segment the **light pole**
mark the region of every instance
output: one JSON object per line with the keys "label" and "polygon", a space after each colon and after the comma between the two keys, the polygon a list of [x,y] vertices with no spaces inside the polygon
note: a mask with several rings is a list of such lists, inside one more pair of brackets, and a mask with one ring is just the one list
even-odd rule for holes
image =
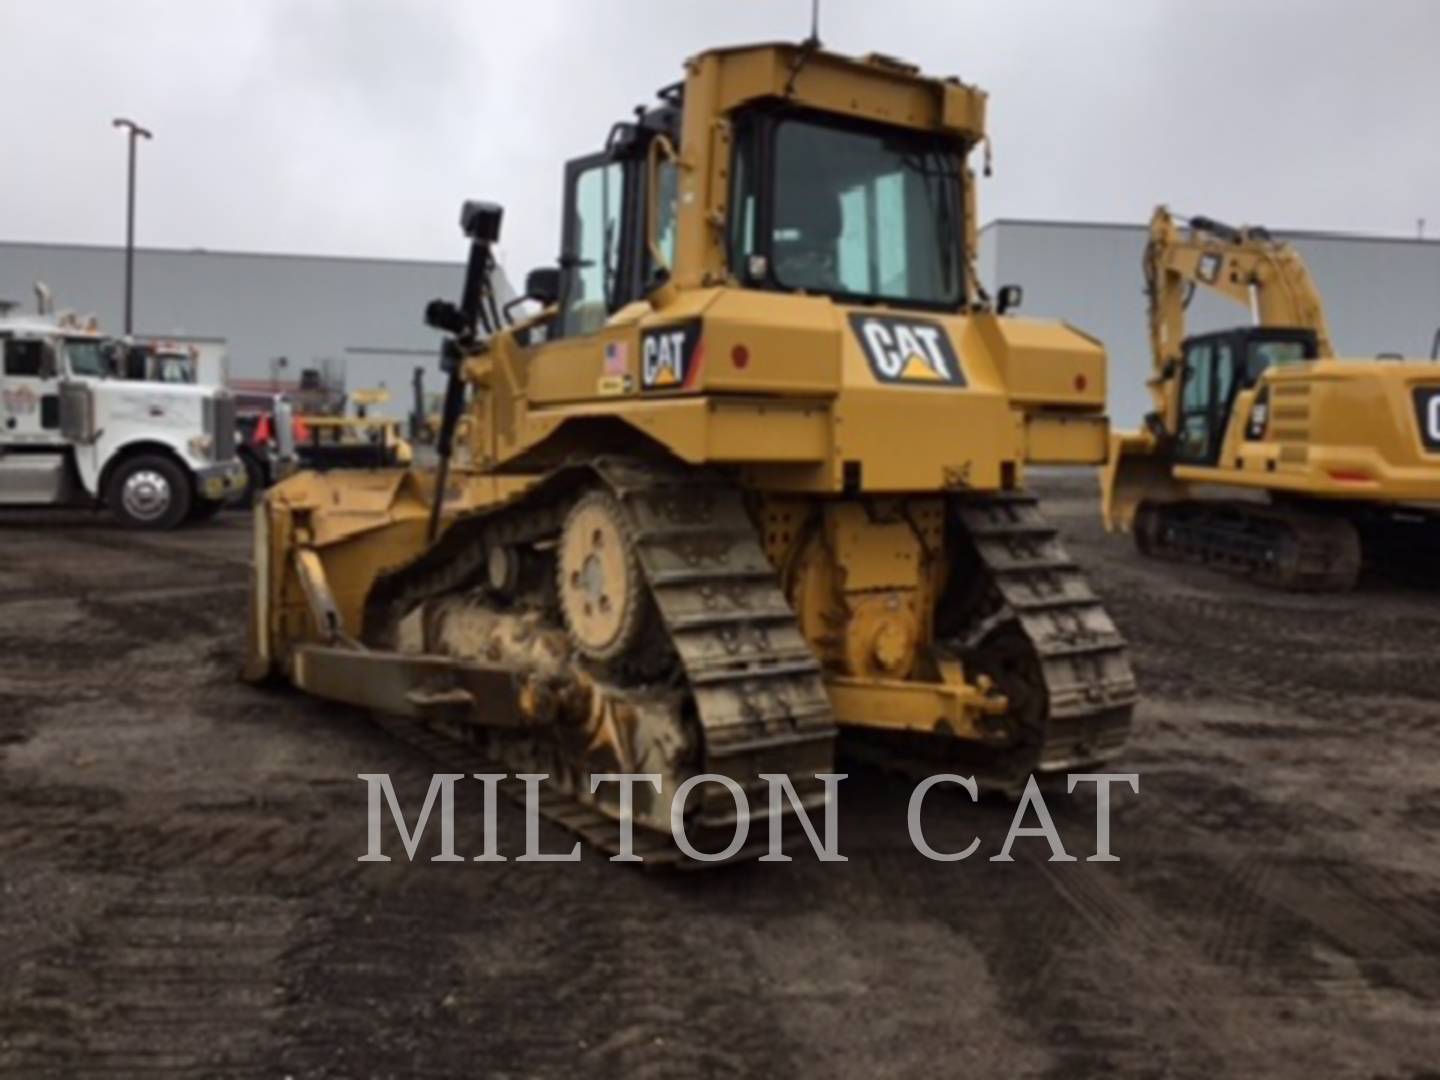
{"label": "light pole", "polygon": [[130,119],[117,118],[113,120],[113,127],[128,129],[128,165],[127,210],[124,321],[124,332],[128,337],[133,331],[133,280],[136,156],[137,138],[152,139],[153,134]]}

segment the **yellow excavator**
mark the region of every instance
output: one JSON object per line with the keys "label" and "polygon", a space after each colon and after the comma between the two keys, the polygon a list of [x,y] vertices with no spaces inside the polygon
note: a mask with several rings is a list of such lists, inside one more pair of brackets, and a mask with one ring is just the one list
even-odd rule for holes
{"label": "yellow excavator", "polygon": [[[1276,587],[1319,591],[1351,589],[1365,562],[1406,575],[1423,572],[1440,554],[1440,365],[1420,360],[1337,360],[1319,293],[1297,251],[1259,227],[1235,228],[1200,216],[1181,223],[1162,205],[1153,214],[1144,261],[1154,371],[1148,383],[1155,407],[1141,431],[1115,434],[1103,479],[1104,518],[1109,529],[1132,529],[1138,549],[1151,556],[1206,563]],[[1185,337],[1185,312],[1192,291],[1202,286],[1251,309],[1251,326]]]}
{"label": "yellow excavator", "polygon": [[[540,311],[512,322],[488,286],[501,209],[467,202],[460,218],[471,249],[459,302],[432,301],[426,320],[442,331],[447,384],[433,469],[301,473],[274,487],[257,513],[248,671],[468,742],[502,770],[549,774],[542,812],[612,852],[618,819],[631,818],[643,858],[676,858],[675,821],[695,847],[726,847],[743,807],[765,830],[768,774],[787,774],[802,808],[822,807],[840,736],[850,749],[898,768],[975,773],[983,786],[1016,793],[1031,774],[1090,768],[1118,753],[1127,738],[1137,691],[1122,637],[1023,484],[1028,463],[1100,465],[1108,447],[1105,352],[1096,341],[1061,324],[1015,318],[1016,286],[985,294],[975,272],[977,222],[969,154],[984,141],[985,93],[884,56],[844,57],[812,41],[710,50],[686,62],[684,77],[565,170],[560,266],[531,272],[524,292]],[[592,779],[611,773],[659,774],[623,811],[614,785]],[[730,778],[744,797],[711,780],[675,809],[671,798],[702,773]]]}

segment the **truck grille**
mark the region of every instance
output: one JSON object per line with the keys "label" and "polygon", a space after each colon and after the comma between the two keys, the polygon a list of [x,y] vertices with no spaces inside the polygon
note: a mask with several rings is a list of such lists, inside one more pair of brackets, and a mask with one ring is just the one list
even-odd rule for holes
{"label": "truck grille", "polygon": [[211,433],[214,447],[214,461],[224,462],[234,458],[236,443],[236,410],[234,398],[222,392],[213,399],[213,409],[214,425]]}

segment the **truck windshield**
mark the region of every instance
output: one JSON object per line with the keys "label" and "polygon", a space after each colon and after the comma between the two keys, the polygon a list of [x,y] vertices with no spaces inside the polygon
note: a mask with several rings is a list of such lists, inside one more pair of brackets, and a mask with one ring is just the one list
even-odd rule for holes
{"label": "truck windshield", "polygon": [[156,354],[156,375],[157,381],[168,383],[192,383],[196,381],[194,368],[189,356],[177,354]]}
{"label": "truck windshield", "polygon": [[870,130],[789,117],[776,125],[773,158],[773,198],[769,250],[774,281],[783,288],[865,299],[936,306],[957,306],[963,298],[960,163],[953,143],[919,133]]}
{"label": "truck windshield", "polygon": [[65,343],[65,352],[70,373],[78,376],[103,377],[109,373],[104,355],[99,341],[90,339],[67,339]]}

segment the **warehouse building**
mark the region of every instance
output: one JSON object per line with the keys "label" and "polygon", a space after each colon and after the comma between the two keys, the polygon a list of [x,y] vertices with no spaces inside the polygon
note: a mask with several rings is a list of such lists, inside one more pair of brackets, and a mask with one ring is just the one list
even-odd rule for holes
{"label": "warehouse building", "polygon": [[[346,389],[387,387],[392,399],[378,410],[400,417],[410,409],[412,369],[426,367],[429,391],[439,390],[438,334],[422,323],[423,306],[433,297],[455,298],[462,284],[463,263],[137,248],[135,258],[134,330],[138,336],[175,338],[224,344],[231,380],[295,382],[305,367],[343,376]],[[33,304],[33,282],[42,280],[53,290],[57,308],[97,314],[103,327],[117,333],[123,328],[124,250],[119,247],[0,242],[0,297]]]}
{"label": "warehouse building", "polygon": [[[1111,415],[1118,426],[1135,426],[1151,407],[1145,384],[1151,365],[1141,259],[1149,236],[1147,226],[999,219],[981,229],[980,275],[990,288],[1013,282],[1024,287],[1022,314],[1062,319],[1104,342],[1110,359],[1109,398]],[[1440,321],[1440,241],[1388,238],[1338,233],[1275,231],[1276,237],[1291,242],[1306,262],[1323,297],[1335,347],[1342,356],[1360,358],[1389,353],[1411,358],[1429,358]],[[1192,333],[1241,325],[1250,321],[1247,310],[1201,290],[1195,296],[1188,311],[1187,330]]]}
{"label": "warehouse building", "polygon": [[[387,387],[393,396],[385,411],[398,416],[410,408],[410,373],[417,365],[426,369],[429,388],[438,390],[437,335],[422,324],[421,312],[429,298],[456,296],[463,272],[461,263],[140,248],[135,255],[135,329],[138,334],[224,342],[232,379],[293,381],[304,367],[343,371],[349,389]],[[1016,282],[1026,290],[1022,314],[1063,319],[1104,342],[1111,358],[1110,408],[1117,425],[1136,425],[1149,406],[1144,384],[1150,365],[1140,262],[1147,235],[1145,226],[1000,219],[981,229],[980,274],[990,288]],[[1385,352],[1429,358],[1440,315],[1440,242],[1328,233],[1278,233],[1299,248],[1325,298],[1333,335],[1342,355],[1363,357]],[[98,314],[104,327],[122,327],[124,253],[117,247],[0,242],[0,297],[28,300],[36,278],[50,284],[60,307]],[[1234,326],[1249,319],[1244,310],[1202,293],[1190,307],[1191,331]]]}

